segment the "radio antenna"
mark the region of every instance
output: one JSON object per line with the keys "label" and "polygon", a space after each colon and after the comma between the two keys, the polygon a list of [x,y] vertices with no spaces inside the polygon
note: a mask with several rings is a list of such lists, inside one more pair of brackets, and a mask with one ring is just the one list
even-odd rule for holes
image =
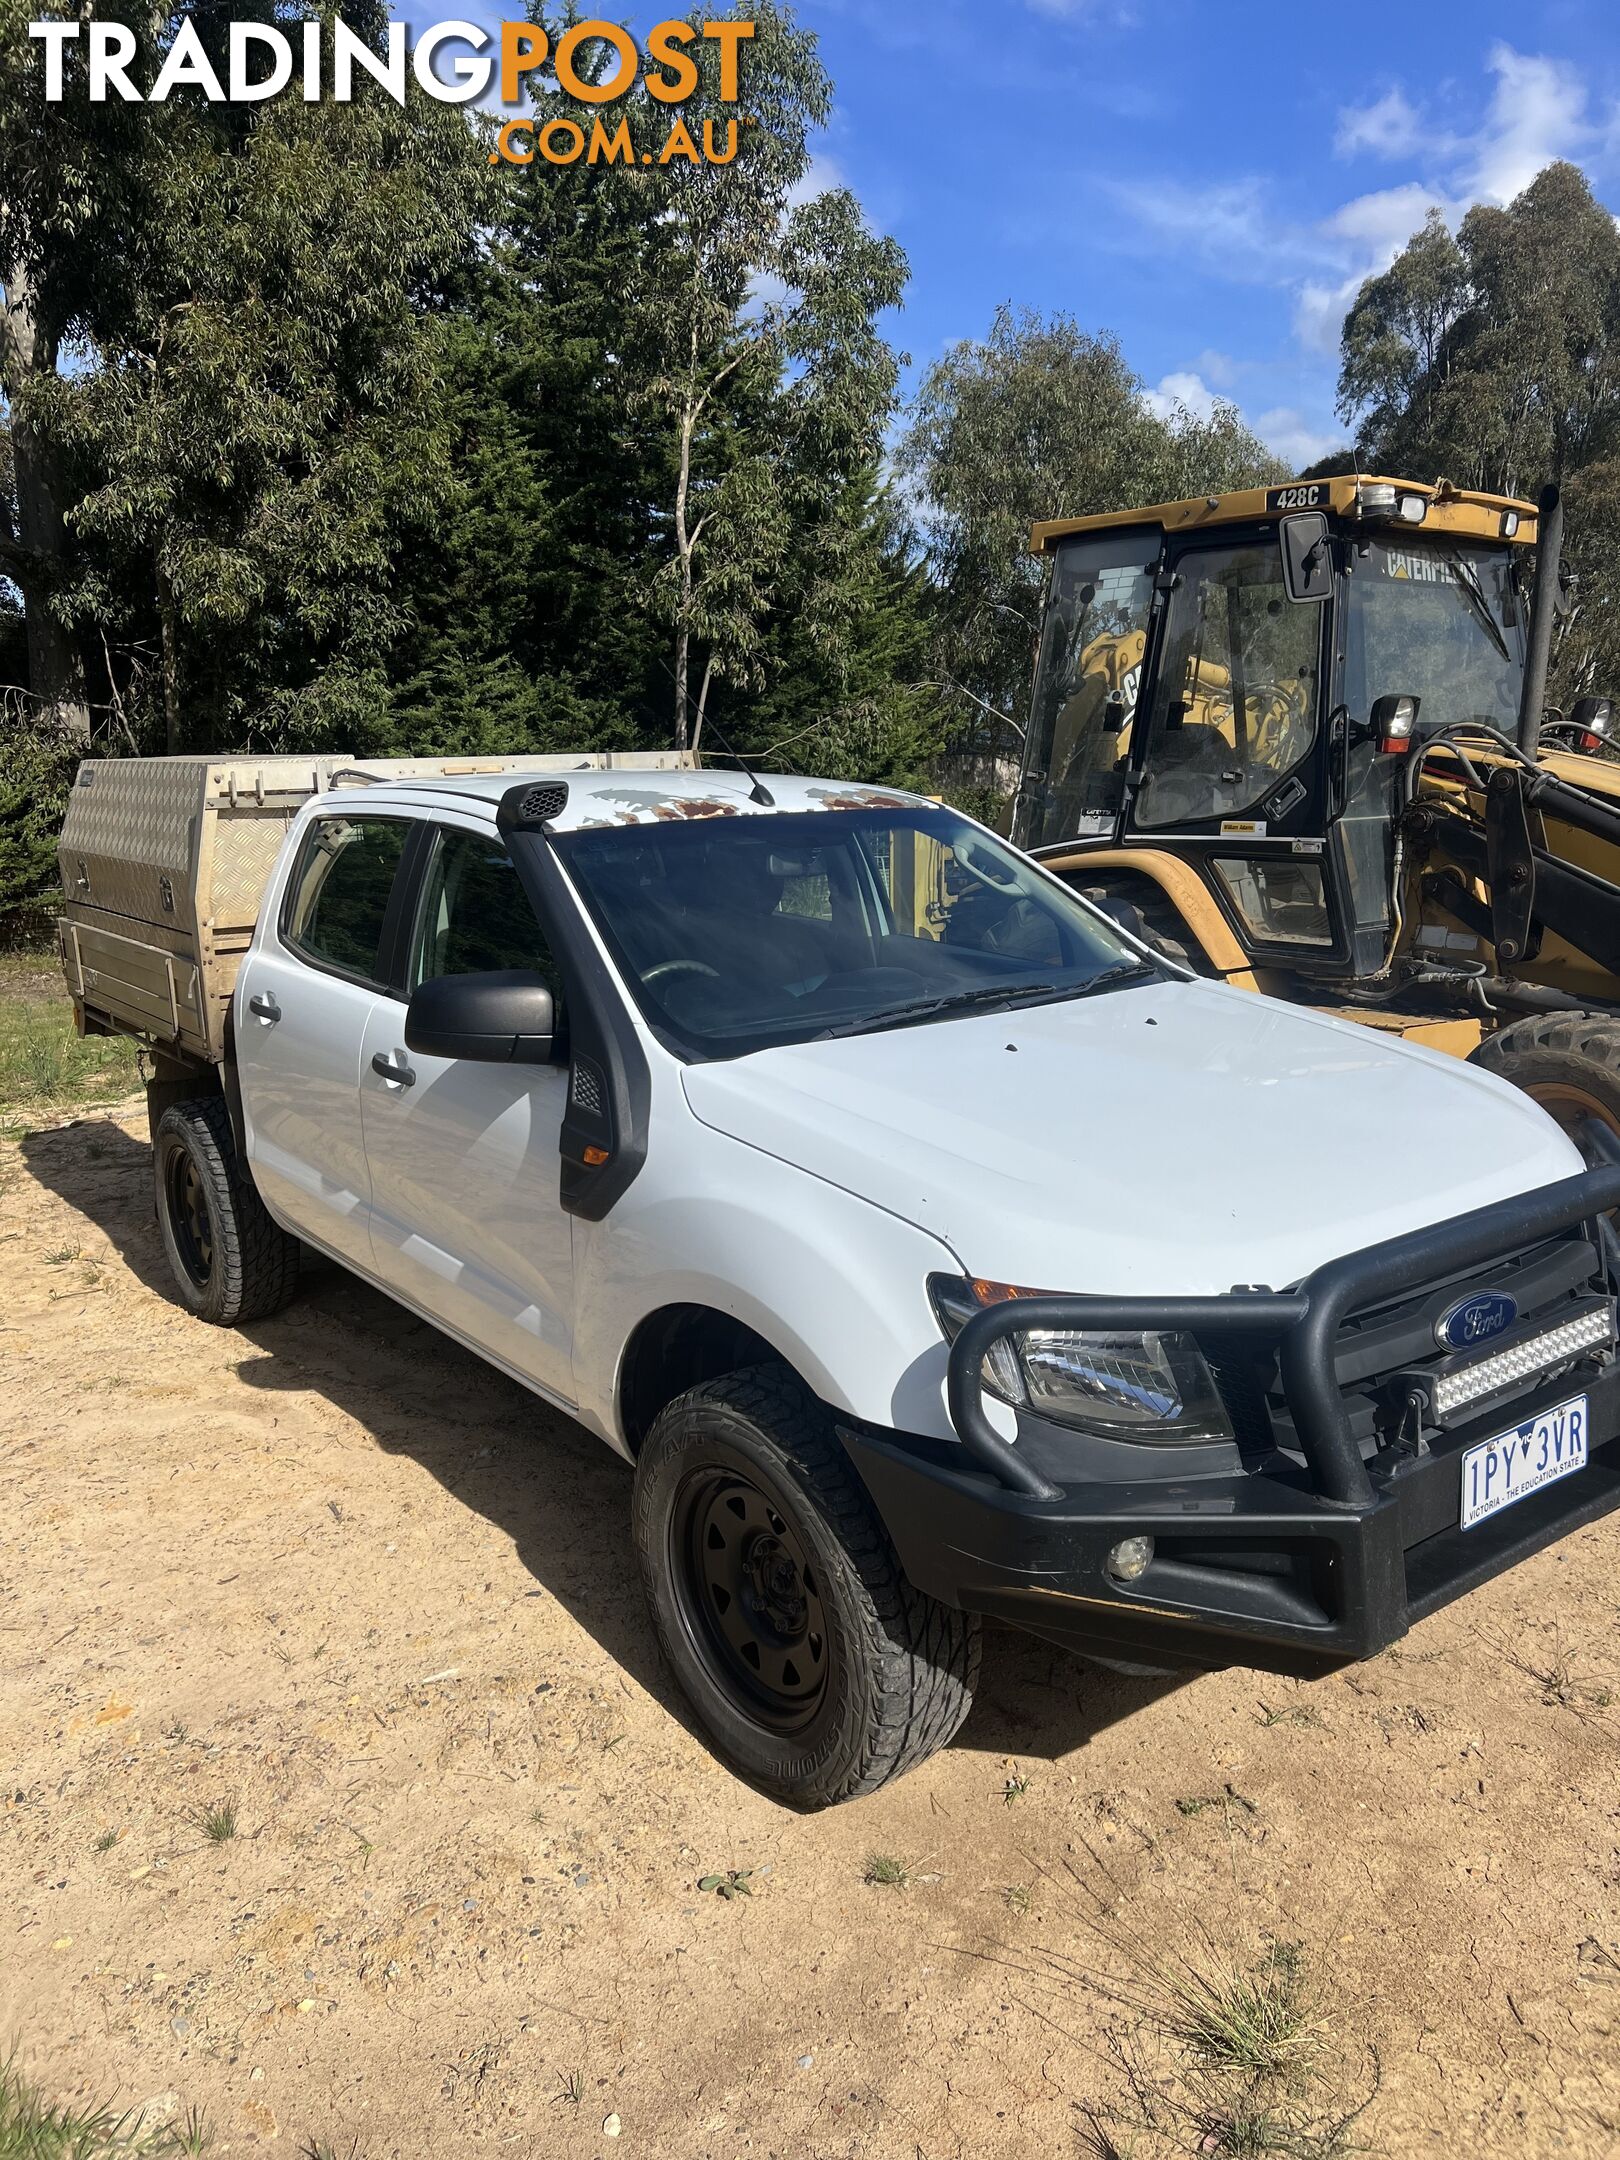
{"label": "radio antenna", "polygon": [[749,799],[759,805],[766,807],[776,807],[775,799],[740,754],[734,750],[711,718],[707,723],[708,730],[718,743],[723,754],[731,756],[752,784]]}

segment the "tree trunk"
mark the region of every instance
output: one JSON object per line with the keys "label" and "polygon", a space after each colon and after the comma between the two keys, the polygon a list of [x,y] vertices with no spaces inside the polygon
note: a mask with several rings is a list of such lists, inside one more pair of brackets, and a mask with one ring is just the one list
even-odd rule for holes
{"label": "tree trunk", "polygon": [[172,589],[162,567],[158,566],[154,572],[161,631],[161,669],[165,722],[165,742],[168,755],[177,755],[181,749],[176,620]]}
{"label": "tree trunk", "polygon": [[692,730],[691,747],[694,757],[700,749],[708,698],[713,672],[713,656],[712,651],[706,658],[697,703],[695,721]]}
{"label": "tree trunk", "polygon": [[38,320],[36,295],[27,272],[15,265],[0,265],[5,302],[0,308],[0,385],[11,411],[16,501],[15,576],[24,598],[30,689],[47,719],[88,741],[91,729],[83,661],[75,635],[53,612],[52,602],[65,574],[68,542],[50,449],[26,423],[26,391],[32,382],[55,373],[55,339]]}

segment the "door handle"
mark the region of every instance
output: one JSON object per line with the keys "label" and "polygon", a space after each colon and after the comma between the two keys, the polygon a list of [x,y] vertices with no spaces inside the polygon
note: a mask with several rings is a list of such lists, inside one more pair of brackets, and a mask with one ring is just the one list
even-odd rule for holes
{"label": "door handle", "polygon": [[371,1063],[373,1071],[387,1081],[403,1087],[413,1086],[416,1077],[414,1071],[402,1060],[396,1064],[386,1052],[374,1053]]}
{"label": "door handle", "polygon": [[273,994],[254,994],[248,1001],[250,1013],[267,1022],[273,1024],[281,1018],[281,1010]]}

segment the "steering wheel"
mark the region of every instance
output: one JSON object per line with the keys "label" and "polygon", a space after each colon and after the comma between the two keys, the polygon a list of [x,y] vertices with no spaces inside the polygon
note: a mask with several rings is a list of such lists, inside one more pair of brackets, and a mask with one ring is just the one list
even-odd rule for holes
{"label": "steering wheel", "polygon": [[650,988],[665,980],[679,975],[692,974],[716,980],[721,979],[718,971],[707,964],[691,958],[675,958],[655,965],[641,977],[644,987]]}

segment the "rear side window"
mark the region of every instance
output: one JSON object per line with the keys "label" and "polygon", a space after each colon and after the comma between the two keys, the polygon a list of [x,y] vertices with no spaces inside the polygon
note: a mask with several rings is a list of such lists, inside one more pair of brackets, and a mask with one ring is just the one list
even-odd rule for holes
{"label": "rear side window", "polygon": [[306,835],[291,885],[283,935],[287,943],[316,963],[367,981],[381,981],[380,949],[392,891],[410,827],[402,820],[355,817],[331,817],[315,820]]}

